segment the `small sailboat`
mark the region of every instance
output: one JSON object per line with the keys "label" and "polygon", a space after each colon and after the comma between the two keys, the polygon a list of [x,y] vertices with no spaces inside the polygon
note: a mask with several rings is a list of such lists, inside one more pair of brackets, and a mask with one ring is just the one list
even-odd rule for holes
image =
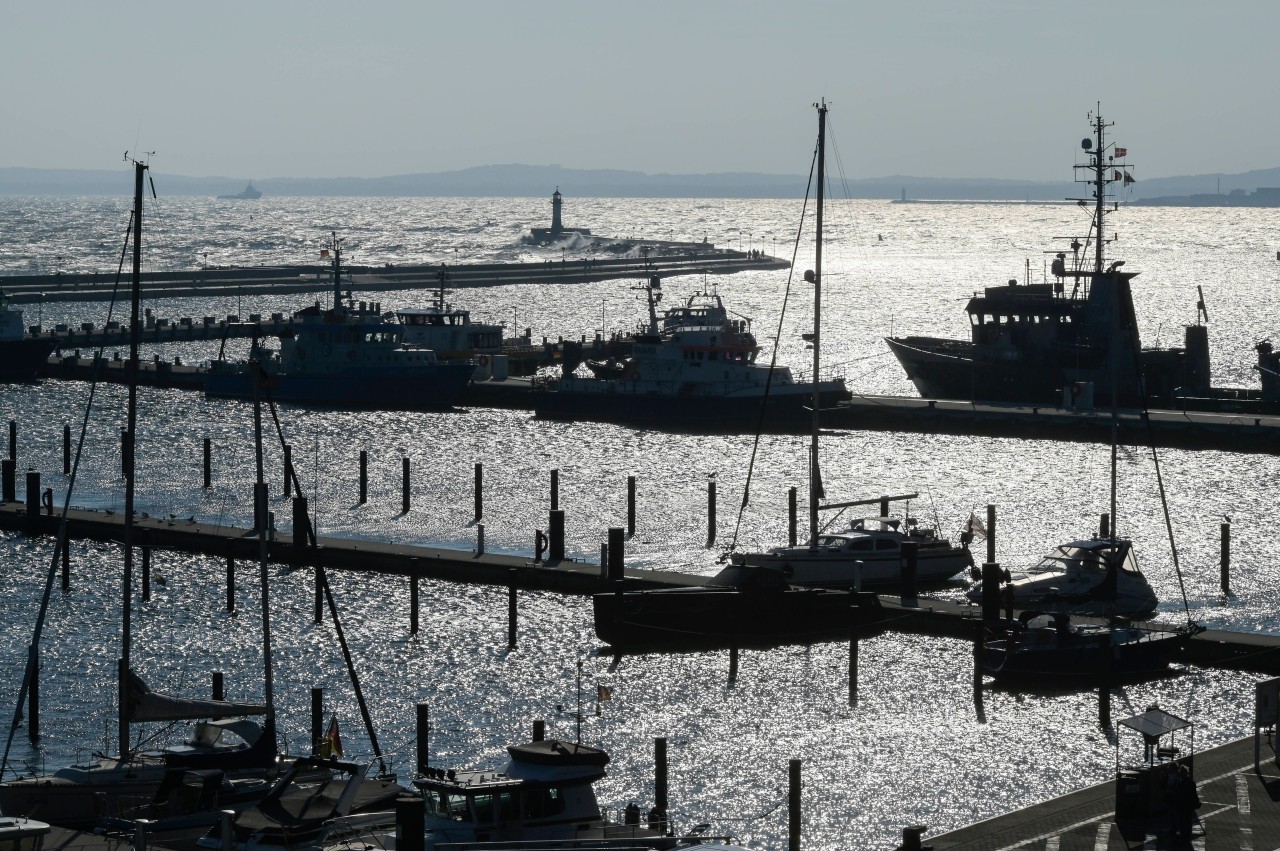
{"label": "small sailboat", "polygon": [[[821,341],[821,301],[825,165],[825,108],[822,104],[817,162],[815,269],[805,272],[804,280],[814,286],[814,330],[804,337],[812,346],[814,384],[810,395],[809,500],[810,539],[805,544],[775,547],[763,552],[735,552],[732,546],[726,558],[733,564],[763,566],[778,570],[793,584],[809,587],[856,589],[896,589],[901,585],[909,544],[916,547],[916,582],[928,583],[944,581],[974,564],[966,545],[953,545],[934,529],[922,526],[909,513],[900,519],[888,515],[890,503],[915,499],[918,493],[854,501],[825,504],[819,460],[821,414],[827,397],[819,388]],[[828,529],[819,523],[819,511],[839,511],[874,504],[881,506],[878,517],[852,519],[845,528]]]}

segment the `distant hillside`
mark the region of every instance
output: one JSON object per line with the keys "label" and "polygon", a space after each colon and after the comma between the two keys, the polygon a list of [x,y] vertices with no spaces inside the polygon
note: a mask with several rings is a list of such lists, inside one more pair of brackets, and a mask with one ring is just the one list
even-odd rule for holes
{"label": "distant hillside", "polygon": [[[478,167],[454,171],[373,178],[252,178],[254,186],[265,196],[498,197],[547,197],[556,187],[576,197],[653,197],[802,198],[806,188],[804,176],[745,173],[678,175],[602,169],[590,170],[511,164]],[[1043,182],[1002,179],[956,179],[892,176],[848,181],[835,194],[840,197],[896,199],[905,194],[910,199],[1057,200],[1080,195],[1084,187],[1070,182]],[[127,170],[106,171],[0,168],[0,195],[66,196],[71,195],[129,195],[132,183]],[[1141,198],[1280,186],[1280,168],[1237,173],[1141,179],[1134,185],[1134,197]],[[215,196],[240,192],[250,178],[194,177],[167,174],[154,172],[158,192],[173,196]]]}

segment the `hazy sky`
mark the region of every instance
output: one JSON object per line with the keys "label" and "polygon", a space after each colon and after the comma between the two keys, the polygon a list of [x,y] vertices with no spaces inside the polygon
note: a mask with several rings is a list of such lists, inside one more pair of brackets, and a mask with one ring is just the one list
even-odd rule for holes
{"label": "hazy sky", "polygon": [[852,178],[896,175],[1067,180],[1090,111],[1098,100],[1142,178],[1280,166],[1280,0],[774,0],[644,0],[635,3],[483,0],[134,2],[130,0],[0,0],[0,66],[4,79],[0,166],[111,170],[125,151],[153,151],[158,173],[246,178],[398,175],[510,162],[677,173],[736,171],[805,173],[816,126],[812,102],[825,96],[844,176]]}

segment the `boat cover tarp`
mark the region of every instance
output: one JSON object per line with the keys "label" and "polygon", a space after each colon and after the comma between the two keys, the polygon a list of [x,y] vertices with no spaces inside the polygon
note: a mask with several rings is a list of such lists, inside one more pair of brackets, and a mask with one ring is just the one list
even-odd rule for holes
{"label": "boat cover tarp", "polygon": [[190,699],[161,694],[153,691],[134,673],[130,671],[128,691],[128,718],[131,723],[234,717],[248,715],[261,715],[266,713],[266,705],[223,701]]}

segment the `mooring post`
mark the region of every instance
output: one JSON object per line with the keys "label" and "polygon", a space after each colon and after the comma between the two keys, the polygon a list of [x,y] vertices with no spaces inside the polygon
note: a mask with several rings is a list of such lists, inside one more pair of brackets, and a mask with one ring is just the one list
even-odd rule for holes
{"label": "mooring post", "polygon": [[234,555],[229,553],[227,557],[226,566],[226,611],[230,613],[235,612],[235,562]]}
{"label": "mooring post", "polygon": [[224,700],[224,674],[220,671],[214,671],[212,674],[211,691],[211,696],[213,700],[218,701]]}
{"label": "mooring post", "polygon": [[788,490],[788,540],[790,546],[796,546],[797,542],[797,488],[793,486]]}
{"label": "mooring post", "polygon": [[[621,583],[624,579],[624,530],[617,527],[609,527],[607,536],[608,578],[611,582]],[[621,587],[620,583],[617,587]]]}
{"label": "mooring post", "polygon": [[1105,681],[1099,684],[1098,697],[1099,725],[1104,729],[1109,729],[1111,726],[1111,698],[1109,684]]}
{"label": "mooring post", "polygon": [[71,429],[69,424],[64,424],[63,433],[63,475],[69,475],[71,471]]}
{"label": "mooring post", "polygon": [[736,683],[738,673],[739,659],[739,648],[738,643],[735,638],[730,645],[729,652],[729,669],[728,680],[730,684]]}
{"label": "mooring post", "polygon": [[887,496],[882,496],[879,505],[879,512],[881,517],[886,517],[889,515],[890,501]]}
{"label": "mooring post", "polygon": [[320,745],[323,734],[323,687],[312,687],[310,691],[310,712],[312,755],[316,756],[320,751]]}
{"label": "mooring post", "polygon": [[417,774],[421,776],[426,774],[426,770],[429,766],[429,736],[430,732],[429,719],[429,702],[420,700],[416,705],[416,724]]}
{"label": "mooring post", "polygon": [[1110,537],[1110,512],[1105,512],[1100,515],[1099,530],[1099,538],[1106,539]]}
{"label": "mooring post", "polygon": [[407,514],[410,510],[410,460],[407,455],[402,458],[402,512]]}
{"label": "mooring post", "polygon": [[27,521],[29,529],[33,531],[37,528],[39,522],[40,504],[40,475],[38,471],[30,470],[26,473],[26,497]]}
{"label": "mooring post", "polygon": [[788,851],[799,851],[801,835],[801,759],[792,759],[789,764],[788,807]]}
{"label": "mooring post", "polygon": [[308,501],[307,497],[299,495],[292,498],[292,544],[293,562],[295,568],[302,566],[306,560],[306,552],[310,545]]}
{"label": "mooring post", "polygon": [[132,469],[131,447],[132,443],[129,432],[127,428],[120,428],[120,435],[121,476],[126,479],[130,477]]}
{"label": "mooring post", "polygon": [[986,527],[987,557],[986,562],[996,562],[996,506],[989,503],[986,507],[987,520]]}
{"label": "mooring post", "polygon": [[359,454],[359,504],[367,504],[367,486],[368,482],[367,471],[367,451],[362,449]]}
{"label": "mooring post", "polygon": [[[669,794],[667,748],[667,738],[658,736],[654,739],[655,755],[655,775],[654,792],[655,802],[654,807],[659,817],[659,821],[665,823],[669,804],[668,800]],[[665,824],[655,825],[651,823],[649,827],[655,830],[663,830]]]}
{"label": "mooring post", "polygon": [[31,672],[31,679],[28,685],[28,736],[30,741],[35,742],[39,737],[39,656],[38,645],[33,643],[29,647],[29,665]]}
{"label": "mooring post", "polygon": [[11,419],[9,422],[9,448],[8,457],[16,463],[17,451],[17,421]]}
{"label": "mooring post", "polygon": [[410,576],[410,631],[411,635],[417,635],[419,631],[419,578],[416,574]]}
{"label": "mooring post", "polygon": [[284,483],[283,494],[286,499],[292,497],[292,449],[290,444],[284,444],[283,449],[283,469]]}
{"label": "mooring post", "polygon": [[982,592],[981,596],[982,618],[984,622],[1000,620],[1001,592],[1000,585],[1002,574],[999,564],[994,562],[985,562],[982,567]]}
{"label": "mooring post", "polygon": [[140,546],[141,554],[141,570],[142,598],[144,602],[150,601],[151,597],[151,547],[145,543]]}
{"label": "mooring post", "polygon": [[10,502],[16,502],[16,464],[14,459],[5,456],[0,463],[0,476],[3,479],[1,487],[3,491],[3,501],[7,503]]}
{"label": "mooring post", "polygon": [[474,518],[477,522],[483,518],[483,463],[477,462],[474,468]]}
{"label": "mooring post", "polygon": [[477,545],[476,549],[477,555],[484,555],[485,551],[485,524],[479,523],[477,526]]}
{"label": "mooring post", "polygon": [[1223,522],[1220,526],[1221,537],[1220,552],[1220,582],[1221,592],[1225,595],[1230,595],[1230,522]]}
{"label": "mooring post", "polygon": [[531,741],[543,741],[545,738],[545,722],[542,718],[533,720]]}
{"label": "mooring post", "polygon": [[552,469],[550,472],[550,508],[552,511],[559,509],[559,469]]}
{"label": "mooring post", "polygon": [[211,438],[205,437],[203,441],[203,488],[210,489],[212,485],[211,466]]}
{"label": "mooring post", "polygon": [[549,520],[549,545],[548,560],[552,562],[564,561],[565,555],[565,518],[563,510],[551,510]]}
{"label": "mooring post", "polygon": [[629,475],[627,479],[627,532],[628,536],[634,536],[636,527],[636,479],[635,475]]}
{"label": "mooring post", "polygon": [[255,482],[253,487],[254,499],[254,525],[253,529],[255,533],[262,534],[268,530],[268,517],[269,505],[268,486],[266,482]]}
{"label": "mooring post", "polygon": [[510,568],[508,572],[509,581],[508,588],[508,648],[512,650],[517,648],[517,568]]}
{"label": "mooring post", "polygon": [[902,556],[901,581],[901,600],[903,605],[915,605],[917,598],[918,550],[919,544],[915,541],[903,541],[901,546]]}
{"label": "mooring post", "polygon": [[395,815],[396,825],[395,838],[397,851],[425,851],[425,833],[423,828],[426,811],[425,798],[421,795],[404,794],[395,799]]}
{"label": "mooring post", "polygon": [[69,543],[69,538],[63,538],[61,549],[61,580],[63,592],[69,592],[70,588],[70,566]]}
{"label": "mooring post", "polygon": [[707,521],[708,525],[707,540],[707,546],[714,544],[716,537],[716,480],[713,478],[708,480],[708,492],[707,496],[708,504],[708,512]]}

